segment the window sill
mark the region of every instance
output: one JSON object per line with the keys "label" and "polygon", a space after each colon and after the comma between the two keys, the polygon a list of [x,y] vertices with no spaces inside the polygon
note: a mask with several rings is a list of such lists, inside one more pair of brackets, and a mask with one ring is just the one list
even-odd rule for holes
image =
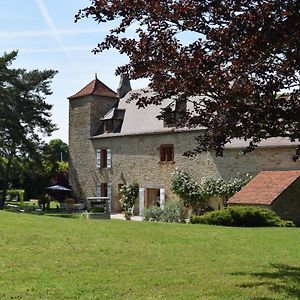
{"label": "window sill", "polygon": [[175,161],[159,161],[158,164],[175,164]]}

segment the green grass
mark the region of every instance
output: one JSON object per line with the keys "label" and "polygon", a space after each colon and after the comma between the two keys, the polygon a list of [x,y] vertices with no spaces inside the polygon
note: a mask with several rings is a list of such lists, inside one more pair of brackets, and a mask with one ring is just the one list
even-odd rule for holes
{"label": "green grass", "polygon": [[137,222],[132,221],[71,219],[43,216],[0,212],[0,299],[178,299],[300,299],[300,228],[236,228],[201,225]]}

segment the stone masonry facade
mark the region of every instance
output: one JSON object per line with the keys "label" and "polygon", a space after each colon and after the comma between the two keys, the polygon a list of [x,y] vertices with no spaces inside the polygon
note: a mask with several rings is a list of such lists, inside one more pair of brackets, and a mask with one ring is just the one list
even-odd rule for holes
{"label": "stone masonry facade", "polygon": [[[102,97],[89,95],[70,100],[69,113],[70,182],[73,190],[77,198],[84,201],[89,197],[95,197],[97,186],[102,183],[109,183],[111,187],[111,212],[120,212],[118,191],[120,184],[137,181],[140,187],[146,189],[164,189],[164,195],[165,201],[173,201],[177,197],[170,191],[170,175],[177,168],[188,172],[195,180],[200,181],[204,178],[211,177],[222,177],[227,179],[245,174],[256,175],[262,170],[287,170],[300,169],[300,163],[292,160],[295,148],[291,146],[261,147],[246,155],[242,154],[241,148],[229,148],[225,150],[224,157],[215,157],[214,153],[202,153],[194,157],[186,157],[182,155],[185,151],[193,149],[196,145],[195,137],[199,135],[202,131],[172,131],[155,133],[135,134],[125,135],[117,134],[106,136],[94,136],[99,126],[99,117],[105,115],[113,104],[118,100],[112,97]],[[111,149],[111,168],[98,168],[96,162],[97,149]],[[174,148],[174,161],[166,162],[160,162],[160,145],[172,144]],[[139,199],[134,212],[139,213]]]}
{"label": "stone masonry facade", "polygon": [[[179,133],[123,136],[91,139],[82,139],[82,147],[77,147],[76,156],[80,158],[81,164],[77,166],[77,175],[81,189],[83,198],[95,196],[97,184],[104,182],[112,184],[112,211],[119,211],[118,198],[118,185],[122,183],[122,176],[127,183],[137,181],[140,187],[149,188],[165,188],[166,198],[166,202],[177,198],[170,190],[170,175],[177,168],[188,172],[195,180],[200,181],[204,178],[211,177],[217,177],[230,178],[245,174],[256,175],[262,170],[280,170],[295,169],[299,168],[299,163],[294,163],[291,158],[295,149],[286,147],[278,148],[260,148],[251,153],[245,155],[241,153],[241,149],[230,149],[226,150],[223,157],[215,157],[214,153],[202,153],[194,157],[187,157],[183,156],[184,152],[191,149],[195,144],[193,143],[196,133],[184,132]],[[112,152],[112,167],[103,169],[96,168],[96,149],[109,148]],[[174,144],[174,162],[161,163],[159,157],[159,147],[163,144]],[[71,159],[75,153],[71,151]]]}

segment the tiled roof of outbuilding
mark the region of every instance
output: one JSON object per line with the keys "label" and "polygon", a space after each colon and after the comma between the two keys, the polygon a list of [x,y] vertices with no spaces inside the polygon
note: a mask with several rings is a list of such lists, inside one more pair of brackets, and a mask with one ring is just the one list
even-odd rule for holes
{"label": "tiled roof of outbuilding", "polygon": [[95,79],[85,86],[85,87],[75,94],[69,97],[68,99],[73,99],[85,96],[91,95],[108,97],[117,98],[117,94],[103,83],[99,80],[96,77]]}
{"label": "tiled roof of outbuilding", "polygon": [[228,203],[231,204],[269,205],[300,176],[300,170],[292,170],[290,171],[263,171],[261,172],[236,194],[233,197],[229,199]]}

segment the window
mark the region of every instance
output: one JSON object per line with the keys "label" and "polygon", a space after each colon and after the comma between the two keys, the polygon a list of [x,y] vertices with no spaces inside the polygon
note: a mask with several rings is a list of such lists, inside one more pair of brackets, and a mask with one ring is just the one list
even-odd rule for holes
{"label": "window", "polygon": [[173,144],[169,144],[167,145],[161,145],[160,148],[160,162],[174,162],[174,148]]}
{"label": "window", "polygon": [[176,117],[175,112],[167,112],[164,117],[164,127],[171,127],[175,126],[176,122]]}
{"label": "window", "polygon": [[110,120],[106,120],[104,123],[104,132],[107,133],[111,133],[113,130],[113,121],[111,118]]}
{"label": "window", "polygon": [[108,184],[106,183],[101,183],[101,197],[108,197]]}
{"label": "window", "polygon": [[95,196],[99,198],[102,197],[106,197],[109,199],[100,199],[96,200],[96,207],[100,205],[100,207],[104,205],[105,209],[105,211],[110,212],[111,212],[112,206],[111,200],[112,198],[112,184],[110,183],[101,183],[96,186],[95,195]]}
{"label": "window", "polygon": [[96,152],[96,167],[99,168],[111,168],[112,164],[112,154],[111,149],[97,149]]}
{"label": "window", "polygon": [[101,183],[96,186],[96,192],[95,190],[96,196],[97,197],[109,197],[110,199],[111,195],[111,190],[112,186],[111,183]]}

